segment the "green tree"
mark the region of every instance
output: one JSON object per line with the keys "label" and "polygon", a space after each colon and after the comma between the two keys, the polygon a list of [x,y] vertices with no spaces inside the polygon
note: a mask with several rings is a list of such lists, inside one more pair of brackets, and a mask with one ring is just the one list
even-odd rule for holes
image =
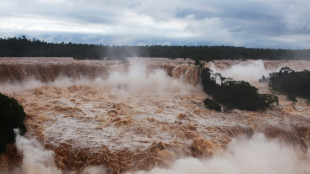
{"label": "green tree", "polygon": [[0,154],[5,151],[7,145],[14,142],[15,138],[14,128],[15,129],[19,129],[22,136],[26,131],[26,128],[23,122],[26,116],[26,115],[22,106],[20,105],[16,99],[3,95],[0,92]]}
{"label": "green tree", "polygon": [[207,98],[203,101],[203,102],[205,106],[209,109],[214,110],[220,112],[221,110],[221,106],[214,100]]}
{"label": "green tree", "polygon": [[[219,73],[213,74],[211,70],[206,68],[201,71],[201,81],[203,88],[204,92],[213,97],[213,101],[214,100],[225,106],[229,108],[236,108],[242,110],[249,110],[253,111],[267,108],[274,103],[278,103],[278,97],[273,95],[267,94],[259,94],[258,89],[251,85],[247,82],[243,81],[235,81],[231,79],[222,77]],[[219,83],[215,82],[219,79]]]}
{"label": "green tree", "polygon": [[310,71],[304,70],[306,71],[297,72],[287,67],[282,67],[279,72],[273,73],[270,74],[269,82],[269,86],[274,90],[287,95],[288,100],[290,100],[296,102],[296,97],[299,97],[307,99],[310,101],[310,90],[309,92],[310,86]]}

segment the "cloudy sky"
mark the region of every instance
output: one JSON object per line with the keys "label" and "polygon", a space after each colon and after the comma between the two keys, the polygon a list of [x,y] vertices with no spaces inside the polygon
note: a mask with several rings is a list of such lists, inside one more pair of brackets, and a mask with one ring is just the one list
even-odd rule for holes
{"label": "cloudy sky", "polygon": [[35,38],[51,42],[99,43],[113,45],[152,45],[156,44],[165,45],[226,45],[269,48],[310,48],[310,0],[0,0],[0,37],[4,38],[8,37],[25,35],[29,38]]}

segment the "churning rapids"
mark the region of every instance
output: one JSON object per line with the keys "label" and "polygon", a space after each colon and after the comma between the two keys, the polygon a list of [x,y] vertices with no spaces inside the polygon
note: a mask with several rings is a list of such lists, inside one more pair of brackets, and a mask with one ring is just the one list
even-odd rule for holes
{"label": "churning rapids", "polygon": [[[205,174],[259,174],[263,173],[284,174],[299,174],[310,173],[310,152],[308,148],[310,144],[310,107],[306,100],[300,99],[295,103],[288,101],[285,96],[275,93],[279,98],[279,104],[265,111],[254,112],[234,110],[228,113],[211,111],[205,108],[202,102],[206,97],[200,84],[199,72],[193,61],[180,59],[173,60],[154,58],[132,58],[127,61],[95,60],[74,60],[70,58],[0,58],[0,92],[15,98],[22,104],[27,115],[26,121],[27,131],[25,137],[17,135],[15,146],[8,147],[7,152],[0,156],[0,173],[18,173],[27,174],[46,173],[50,174],[61,173],[114,173],[161,174],[165,173],[186,174],[190,173]],[[261,93],[272,93],[267,84],[258,82],[259,78],[286,66],[299,71],[310,68],[310,61],[236,61],[222,60],[211,62],[205,62],[205,66],[228,77],[249,82],[257,87]]]}

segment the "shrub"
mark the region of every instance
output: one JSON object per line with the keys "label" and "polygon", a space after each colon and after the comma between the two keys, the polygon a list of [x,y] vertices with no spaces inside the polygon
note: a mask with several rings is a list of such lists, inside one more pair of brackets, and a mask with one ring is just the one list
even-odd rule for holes
{"label": "shrub", "polygon": [[278,103],[278,97],[273,95],[265,94],[259,94],[258,89],[251,85],[247,82],[243,81],[235,81],[231,79],[222,77],[220,73],[212,74],[212,70],[206,68],[201,71],[201,80],[204,91],[208,94],[212,96],[214,100],[215,100],[221,104],[226,106],[230,108],[235,108],[243,110],[249,110],[253,111],[261,109],[264,109],[268,107],[273,103]]}
{"label": "shrub", "polygon": [[206,106],[208,109],[213,110],[220,112],[221,110],[221,106],[214,100],[207,98],[202,102],[206,105]]}
{"label": "shrub", "polygon": [[26,116],[26,115],[23,108],[18,102],[16,99],[3,95],[0,92],[0,154],[5,151],[6,147],[6,145],[14,142],[15,138],[14,129],[16,128],[20,129],[20,132],[22,136],[26,131],[26,128],[23,122]]}
{"label": "shrub", "polygon": [[287,67],[283,67],[279,72],[270,74],[269,82],[269,86],[274,90],[287,95],[287,98],[292,101],[297,101],[295,97],[301,97],[310,100],[310,71],[304,70],[306,71],[296,72],[291,69]]}
{"label": "shrub", "polygon": [[263,75],[261,79],[259,79],[259,82],[262,83],[267,83],[268,81],[268,79]]}

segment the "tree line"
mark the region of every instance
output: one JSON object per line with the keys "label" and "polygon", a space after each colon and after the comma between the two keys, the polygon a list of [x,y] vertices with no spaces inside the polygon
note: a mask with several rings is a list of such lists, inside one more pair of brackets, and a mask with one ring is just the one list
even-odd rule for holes
{"label": "tree line", "polygon": [[50,43],[35,39],[29,39],[24,36],[17,37],[2,39],[0,37],[0,57],[73,57],[76,59],[122,59],[128,57],[151,57],[180,58],[191,58],[195,60],[203,60],[207,61],[219,59],[267,59],[271,60],[284,59],[295,59],[310,60],[310,49],[297,50],[283,49],[273,49],[251,48],[228,46],[164,46],[160,45],[144,46],[113,46],[89,44],[63,43]]}

